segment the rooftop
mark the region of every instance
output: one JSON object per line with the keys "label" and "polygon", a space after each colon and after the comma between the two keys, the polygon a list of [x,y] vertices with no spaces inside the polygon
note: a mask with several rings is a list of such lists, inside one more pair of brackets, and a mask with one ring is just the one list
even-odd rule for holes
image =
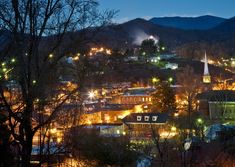
{"label": "rooftop", "polygon": [[143,95],[147,95],[154,91],[154,89],[150,87],[139,87],[137,88],[130,88],[125,91],[123,95],[126,96],[130,96]]}
{"label": "rooftop", "polygon": [[168,115],[165,113],[133,113],[129,115],[124,118],[123,117],[123,122],[126,124],[165,124],[167,121]]}
{"label": "rooftop", "polygon": [[201,100],[216,101],[227,101],[229,102],[234,101],[235,103],[235,91],[229,90],[213,90],[205,92],[204,92],[197,95],[197,99]]}

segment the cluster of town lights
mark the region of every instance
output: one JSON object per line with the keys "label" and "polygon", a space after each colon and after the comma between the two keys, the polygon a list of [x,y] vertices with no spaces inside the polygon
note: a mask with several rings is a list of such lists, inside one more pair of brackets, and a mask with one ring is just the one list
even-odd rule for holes
{"label": "cluster of town lights", "polygon": [[92,47],[89,53],[89,56],[92,56],[97,54],[98,53],[103,53],[109,55],[111,55],[112,52],[111,49],[109,49],[102,47],[98,48],[94,47],[93,49]]}
{"label": "cluster of town lights", "polygon": [[15,60],[17,59],[13,58],[9,61],[3,62],[1,63],[2,69],[1,70],[0,79],[5,78],[3,79],[8,79],[9,78],[9,74],[13,69],[13,67],[11,67],[7,68],[7,65],[11,66],[11,64],[13,64],[17,61]]}

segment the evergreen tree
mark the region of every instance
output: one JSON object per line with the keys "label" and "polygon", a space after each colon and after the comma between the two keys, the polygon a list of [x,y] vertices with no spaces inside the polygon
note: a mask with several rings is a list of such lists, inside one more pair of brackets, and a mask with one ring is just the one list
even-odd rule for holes
{"label": "evergreen tree", "polygon": [[143,41],[142,41],[140,49],[140,55],[146,62],[147,60],[147,58],[151,55],[153,55],[157,53],[158,46],[156,42],[152,39],[147,39]]}
{"label": "evergreen tree", "polygon": [[167,82],[161,82],[156,85],[156,90],[152,95],[152,104],[153,102],[152,109],[153,111],[168,112],[172,113],[176,111],[175,94],[174,90],[171,88],[169,83]]}

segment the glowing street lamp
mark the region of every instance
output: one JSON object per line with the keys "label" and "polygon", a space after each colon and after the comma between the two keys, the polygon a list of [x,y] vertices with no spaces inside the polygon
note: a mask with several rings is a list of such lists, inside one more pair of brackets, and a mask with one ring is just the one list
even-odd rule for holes
{"label": "glowing street lamp", "polygon": [[35,84],[36,84],[36,80],[33,80],[32,83]]}
{"label": "glowing street lamp", "polygon": [[174,113],[174,117],[178,117],[179,115],[179,113]]}
{"label": "glowing street lamp", "polygon": [[172,126],[171,129],[172,132],[174,132],[178,129],[174,126]]}
{"label": "glowing street lamp", "polygon": [[120,130],[117,130],[117,134],[120,134]]}
{"label": "glowing street lamp", "polygon": [[57,138],[57,143],[61,143],[62,142],[62,138],[60,137]]}
{"label": "glowing street lamp", "polygon": [[159,80],[157,77],[153,77],[152,79],[152,83],[156,83],[160,81]]}
{"label": "glowing street lamp", "polygon": [[15,58],[12,58],[11,61],[13,63],[16,61]]}
{"label": "glowing street lamp", "polygon": [[6,72],[7,70],[7,68],[3,68],[3,72]]}
{"label": "glowing street lamp", "polygon": [[88,96],[90,99],[94,99],[95,95],[95,91],[92,90],[88,92]]}
{"label": "glowing street lamp", "polygon": [[169,80],[167,81],[172,82],[173,80],[173,78],[171,77],[167,79]]}
{"label": "glowing street lamp", "polygon": [[196,124],[199,129],[197,130],[199,130],[199,134],[203,141],[204,135],[204,128],[205,128],[203,124],[204,122],[202,118],[198,118],[196,121]]}
{"label": "glowing street lamp", "polygon": [[49,58],[53,58],[53,54],[49,54]]}
{"label": "glowing street lamp", "polygon": [[73,60],[75,61],[79,60],[79,56],[78,55],[74,57]]}
{"label": "glowing street lamp", "polygon": [[198,124],[202,124],[203,122],[204,121],[200,118],[198,118],[197,121]]}

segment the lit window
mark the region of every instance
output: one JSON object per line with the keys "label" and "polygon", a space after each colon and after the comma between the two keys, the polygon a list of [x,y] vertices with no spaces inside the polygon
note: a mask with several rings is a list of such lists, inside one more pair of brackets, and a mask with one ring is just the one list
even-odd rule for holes
{"label": "lit window", "polygon": [[142,120],[142,116],[137,116],[137,121],[141,121]]}
{"label": "lit window", "polygon": [[145,121],[149,121],[149,116],[145,116],[144,119],[145,117]]}
{"label": "lit window", "polygon": [[105,120],[107,122],[111,121],[110,120],[110,116],[108,114],[104,114]]}
{"label": "lit window", "polygon": [[157,121],[158,116],[152,116],[152,121]]}

